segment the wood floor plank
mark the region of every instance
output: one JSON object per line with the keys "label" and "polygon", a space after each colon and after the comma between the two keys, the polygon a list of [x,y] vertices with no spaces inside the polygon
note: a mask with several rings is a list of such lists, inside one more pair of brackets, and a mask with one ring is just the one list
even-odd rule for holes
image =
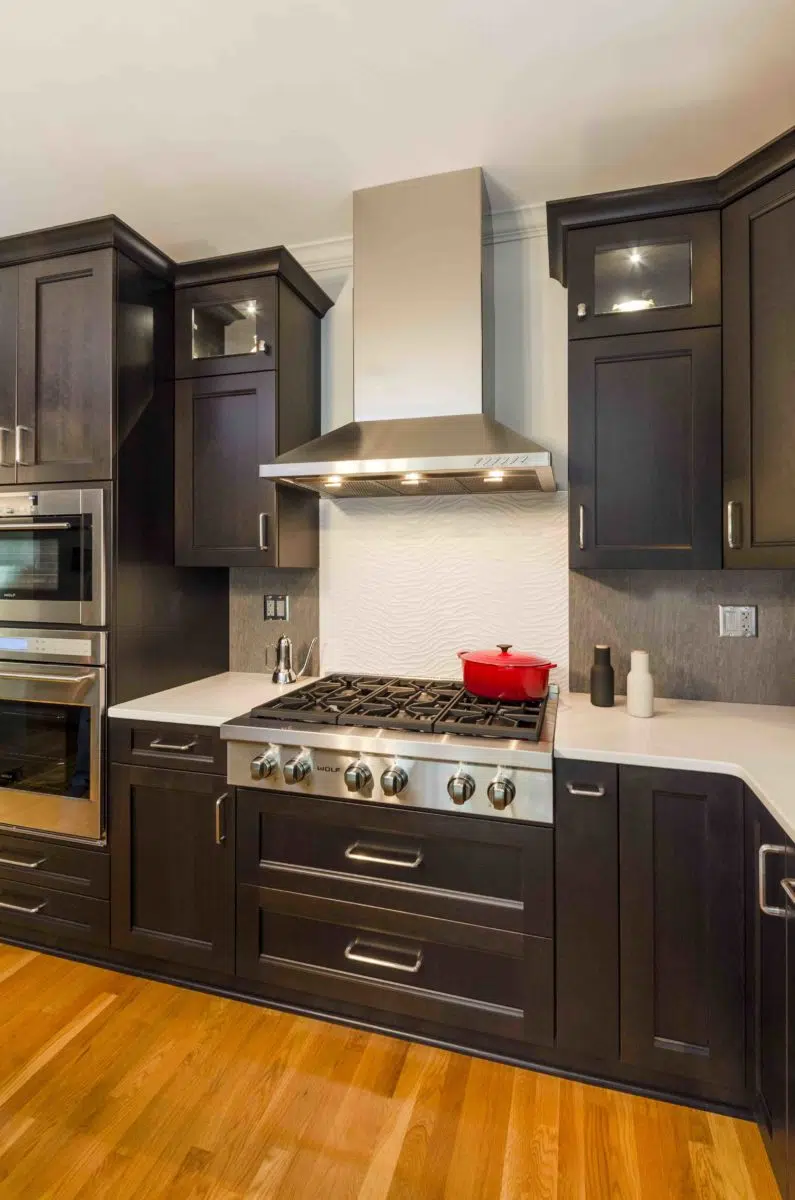
{"label": "wood floor plank", "polygon": [[714,1200],[780,1200],[758,1132],[751,1123],[663,1103],[141,979],[0,945],[0,1194],[4,1200],[379,1200]]}

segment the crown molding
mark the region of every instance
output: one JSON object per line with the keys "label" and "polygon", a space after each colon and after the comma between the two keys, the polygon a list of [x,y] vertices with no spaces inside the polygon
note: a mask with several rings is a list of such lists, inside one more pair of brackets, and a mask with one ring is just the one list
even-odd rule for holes
{"label": "crown molding", "polygon": [[[546,204],[537,204],[492,213],[484,231],[484,244],[489,245],[547,236]],[[302,266],[313,275],[329,272],[349,270],[353,265],[353,236],[344,236],[297,244],[288,248]]]}

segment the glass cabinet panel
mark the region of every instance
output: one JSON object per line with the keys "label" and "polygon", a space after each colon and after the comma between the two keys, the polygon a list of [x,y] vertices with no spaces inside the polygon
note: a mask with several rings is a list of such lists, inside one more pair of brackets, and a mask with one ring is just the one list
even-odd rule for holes
{"label": "glass cabinet panel", "polygon": [[596,315],[603,315],[691,305],[692,301],[691,239],[677,239],[667,241],[603,246],[596,249],[594,255],[594,311]]}
{"label": "glass cabinet panel", "polygon": [[260,352],[265,349],[264,342],[260,340],[258,330],[258,302],[254,299],[244,299],[233,302],[210,302],[195,304],[192,309],[192,359],[224,357]]}

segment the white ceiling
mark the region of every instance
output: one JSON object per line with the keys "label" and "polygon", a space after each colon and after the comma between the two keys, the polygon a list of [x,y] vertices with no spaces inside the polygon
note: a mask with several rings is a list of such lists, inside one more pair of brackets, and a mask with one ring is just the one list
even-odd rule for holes
{"label": "white ceiling", "polygon": [[495,210],[567,195],[713,173],[795,123],[794,0],[394,0],[45,0],[24,4],[0,0],[0,236],[113,211],[177,258],[338,236],[350,231],[350,192],[357,187],[472,165],[485,166]]}

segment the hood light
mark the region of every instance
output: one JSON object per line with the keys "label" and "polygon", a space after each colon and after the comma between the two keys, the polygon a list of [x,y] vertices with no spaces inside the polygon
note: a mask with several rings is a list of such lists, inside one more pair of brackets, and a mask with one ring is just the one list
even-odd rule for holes
{"label": "hood light", "polygon": [[341,486],[342,482],[342,477],[338,475],[332,475],[327,478],[325,482],[325,487],[330,488],[337,488]]}
{"label": "hood light", "polygon": [[627,300],[613,304],[612,309],[613,312],[632,312],[646,310],[655,307],[655,303],[653,299],[643,299],[640,298]]}
{"label": "hood light", "polygon": [[484,482],[490,483],[501,482],[504,478],[505,472],[500,470],[493,470],[488,472],[484,477]]}
{"label": "hood light", "polygon": [[422,480],[422,476],[417,472],[410,472],[403,476],[400,482],[403,485],[418,485]]}

